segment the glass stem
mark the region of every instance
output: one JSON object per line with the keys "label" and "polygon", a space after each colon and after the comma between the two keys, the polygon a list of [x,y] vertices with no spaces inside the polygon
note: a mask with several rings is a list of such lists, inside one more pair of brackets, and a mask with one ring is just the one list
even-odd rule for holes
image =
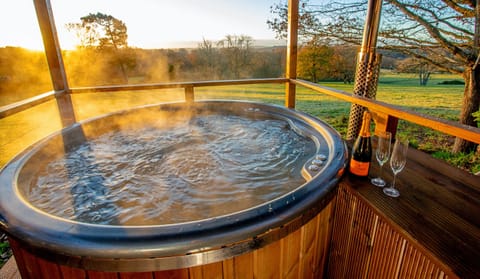
{"label": "glass stem", "polygon": [[395,187],[396,173],[394,173],[393,181],[392,184],[391,188],[395,188]]}
{"label": "glass stem", "polygon": [[382,175],[383,165],[384,164],[380,165],[380,168],[379,177],[382,178]]}

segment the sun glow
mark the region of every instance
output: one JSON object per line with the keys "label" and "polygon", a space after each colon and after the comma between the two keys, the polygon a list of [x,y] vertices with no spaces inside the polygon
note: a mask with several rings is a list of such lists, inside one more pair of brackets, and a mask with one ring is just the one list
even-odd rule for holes
{"label": "sun glow", "polygon": [[0,46],[20,46],[26,48],[37,50],[43,50],[42,38],[39,29],[35,11],[32,1],[24,0],[18,0],[14,1],[9,1],[7,5],[2,5],[3,7],[0,11],[0,24],[2,27],[2,32],[0,32]]}
{"label": "sun glow", "polygon": [[[134,1],[120,0],[109,0],[101,1],[91,0],[73,1],[51,0],[51,4],[55,19],[60,44],[63,49],[74,49],[78,42],[74,34],[66,29],[66,23],[80,22],[80,18],[89,14],[99,12],[111,15],[125,23],[127,27],[129,45],[142,48],[166,48],[183,44],[193,46],[204,39],[215,41],[223,38],[227,35],[247,35],[256,40],[273,40],[275,35],[267,26],[266,22],[270,15],[270,6],[276,2],[271,0],[230,1],[214,0],[203,1],[187,0],[172,1],[142,0]],[[19,46],[32,49],[43,49],[43,46],[34,7],[31,0],[10,1],[8,9],[1,9],[0,24],[5,27],[0,34],[0,46]]]}

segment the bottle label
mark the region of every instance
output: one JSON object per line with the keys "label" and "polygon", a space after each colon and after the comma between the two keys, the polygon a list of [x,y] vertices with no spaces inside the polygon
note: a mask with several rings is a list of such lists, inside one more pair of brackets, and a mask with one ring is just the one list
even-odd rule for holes
{"label": "bottle label", "polygon": [[350,165],[350,172],[355,175],[360,176],[367,176],[368,174],[370,163],[371,162],[361,162],[353,160],[351,160]]}

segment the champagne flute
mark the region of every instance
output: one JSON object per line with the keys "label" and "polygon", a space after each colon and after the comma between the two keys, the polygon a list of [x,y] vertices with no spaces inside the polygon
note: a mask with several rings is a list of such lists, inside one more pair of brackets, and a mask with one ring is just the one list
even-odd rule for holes
{"label": "champagne flute", "polygon": [[391,197],[396,197],[401,196],[399,192],[395,187],[395,182],[397,174],[402,171],[406,163],[406,158],[408,147],[409,141],[405,139],[404,140],[397,138],[394,144],[390,161],[390,166],[392,170],[394,175],[392,185],[383,189],[383,192],[387,195]]}
{"label": "champagne flute", "polygon": [[384,187],[386,184],[385,180],[382,178],[382,174],[383,166],[388,160],[390,155],[391,139],[391,133],[389,132],[380,132],[379,134],[375,136],[377,140],[377,145],[375,153],[376,159],[380,167],[380,172],[378,177],[371,179],[371,183],[376,186],[379,187]]}

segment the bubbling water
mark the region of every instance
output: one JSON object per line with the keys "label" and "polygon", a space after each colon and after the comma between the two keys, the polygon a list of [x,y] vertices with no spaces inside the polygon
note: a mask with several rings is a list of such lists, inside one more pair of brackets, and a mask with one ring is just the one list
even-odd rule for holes
{"label": "bubbling water", "polygon": [[176,124],[174,129],[164,129],[153,127],[109,132],[82,144],[58,159],[47,163],[32,182],[28,196],[32,205],[47,213],[60,217],[87,223],[118,225],[155,225],[179,223],[216,217],[246,209],[267,202],[293,190],[305,182],[301,174],[301,167],[315,151],[316,147],[313,141],[294,132],[286,121],[278,119],[251,119],[243,116],[211,115],[200,115]]}

